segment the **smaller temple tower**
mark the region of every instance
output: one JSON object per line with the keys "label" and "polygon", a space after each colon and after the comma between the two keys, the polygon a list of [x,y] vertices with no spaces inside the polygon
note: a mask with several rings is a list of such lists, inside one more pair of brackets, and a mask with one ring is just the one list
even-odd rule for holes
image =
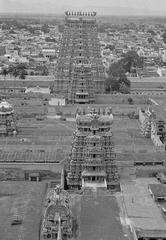
{"label": "smaller temple tower", "polygon": [[72,239],[73,231],[73,216],[71,210],[71,200],[69,195],[68,192],[64,191],[60,186],[56,186],[56,188],[50,189],[48,190],[46,199],[47,205],[44,212],[41,224],[40,235],[40,240],[44,240],[46,239],[53,240],[57,240]]}
{"label": "smaller temple tower", "polygon": [[69,189],[81,189],[94,188],[111,189],[116,191],[120,191],[120,186],[116,163],[115,158],[113,138],[112,129],[113,117],[111,109],[103,109],[102,112],[99,108],[98,110],[93,109],[89,113],[85,113],[85,110],[81,111],[77,110],[76,121],[76,128],[72,145],[70,161],[70,168],[67,175],[67,184]]}
{"label": "smaller temple tower", "polygon": [[17,132],[16,120],[14,114],[14,110],[11,104],[10,104],[6,101],[2,101],[0,104],[0,135],[6,135],[4,136],[11,135],[16,135],[18,131]]}

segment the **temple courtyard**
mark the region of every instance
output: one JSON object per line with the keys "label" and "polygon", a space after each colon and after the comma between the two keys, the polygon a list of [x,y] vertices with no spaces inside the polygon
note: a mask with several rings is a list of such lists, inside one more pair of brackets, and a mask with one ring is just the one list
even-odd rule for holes
{"label": "temple courtyard", "polygon": [[[43,200],[46,187],[46,183],[43,182],[41,183],[23,182],[0,182],[0,239],[7,240],[15,239],[26,240],[30,240],[28,239],[34,240],[38,239],[40,222],[41,218]],[[22,219],[22,225],[11,225],[13,217],[17,215]]]}
{"label": "temple courtyard", "polygon": [[[109,192],[105,192],[92,191],[83,195],[72,195],[73,204],[72,208],[77,224],[77,229],[74,239],[77,240],[94,240],[110,240],[111,236],[116,236],[117,240],[133,239],[129,225],[137,216],[137,223],[140,223],[140,219],[148,217],[141,212],[144,201],[146,204],[148,215],[152,207],[155,211],[159,225],[164,226],[164,221],[160,213],[161,209],[157,207],[153,201],[147,189],[147,184],[156,183],[156,179],[152,178],[136,178],[144,175],[142,169],[135,168],[137,162],[141,160],[147,163],[149,161],[165,161],[165,154],[156,151],[151,140],[143,137],[141,133],[138,119],[129,117],[127,114],[133,112],[138,113],[138,109],[143,106],[146,107],[146,104],[118,104],[107,104],[108,107],[111,106],[113,110],[114,120],[112,127],[113,137],[115,145],[116,160],[121,178],[121,193],[117,193],[113,195]],[[44,118],[38,120],[33,115],[36,110],[40,116],[42,111],[37,103],[33,102],[28,106],[17,105],[18,118],[17,122],[19,134],[15,136],[0,137],[0,179],[4,180],[4,170],[9,169],[6,172],[7,180],[12,179],[11,174],[11,168],[16,169],[21,169],[21,173],[29,171],[47,171],[59,174],[66,161],[70,152],[75,126],[74,116],[78,106],[66,106],[62,109],[67,121],[55,119],[55,109],[49,110],[44,114]],[[45,176],[40,183],[26,181],[0,181],[0,237],[4,240],[18,239],[27,240],[34,240],[38,239],[43,204],[43,200],[45,193],[46,180]],[[23,218],[23,224],[16,226],[11,226],[11,219],[14,214],[20,214]],[[150,213],[150,220],[155,226],[155,220]],[[106,105],[98,104],[93,106],[102,108]],[[140,166],[145,170],[147,166]],[[85,108],[89,106],[80,106]]]}

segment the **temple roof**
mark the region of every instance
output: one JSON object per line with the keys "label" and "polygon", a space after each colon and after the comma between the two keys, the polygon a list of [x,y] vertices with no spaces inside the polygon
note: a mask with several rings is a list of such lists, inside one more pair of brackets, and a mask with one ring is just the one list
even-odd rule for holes
{"label": "temple roof", "polygon": [[105,171],[96,172],[94,171],[90,171],[92,172],[85,170],[82,172],[82,176],[104,176],[105,177],[107,175]]}
{"label": "temple roof", "polygon": [[111,114],[109,115],[100,115],[98,120],[101,122],[108,122],[112,123],[113,121],[113,115]]}
{"label": "temple roof", "polygon": [[8,101],[3,100],[0,104],[0,114],[7,114],[15,112],[14,111],[12,105],[7,102]]}
{"label": "temple roof", "polygon": [[85,114],[87,115],[80,114],[82,115],[77,114],[76,119],[77,122],[90,122],[94,120],[94,119],[99,122],[103,122],[103,123],[107,122],[111,124],[113,121],[113,116],[112,114],[108,115],[109,114],[105,115],[101,115],[95,114],[89,113],[91,114]]}
{"label": "temple roof", "polygon": [[86,139],[93,140],[100,140],[102,136],[98,135],[95,135],[91,133],[92,134],[89,134],[86,138]]}

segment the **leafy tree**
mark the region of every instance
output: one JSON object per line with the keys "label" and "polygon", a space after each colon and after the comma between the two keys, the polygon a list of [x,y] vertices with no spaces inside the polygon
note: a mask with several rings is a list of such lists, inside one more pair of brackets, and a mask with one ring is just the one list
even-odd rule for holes
{"label": "leafy tree", "polygon": [[27,74],[27,71],[24,69],[20,72],[19,77],[21,79],[25,79]]}
{"label": "leafy tree", "polygon": [[11,76],[14,71],[14,66],[12,65],[10,65],[8,69],[8,72]]}
{"label": "leafy tree", "polygon": [[127,72],[131,72],[131,71],[133,67],[135,68],[137,67],[142,68],[144,63],[143,62],[143,58],[138,56],[137,52],[136,52],[132,50],[129,51],[125,54],[123,55],[121,60],[120,61],[120,62],[122,65],[126,73]]}
{"label": "leafy tree", "polygon": [[32,70],[30,73],[31,76],[34,76],[34,72]]}
{"label": "leafy tree", "polygon": [[48,68],[44,65],[37,65],[35,69],[35,72],[36,70],[37,74],[42,74],[40,75],[47,76],[49,73]]}
{"label": "leafy tree", "polygon": [[44,65],[42,71],[42,75],[44,76],[48,76],[49,74],[48,68]]}
{"label": "leafy tree", "polygon": [[8,75],[8,70],[5,68],[3,68],[1,72],[1,73],[4,77],[4,81],[5,80],[7,73]]}
{"label": "leafy tree", "polygon": [[128,99],[128,103],[131,104],[133,104],[133,100],[130,96]]}
{"label": "leafy tree", "polygon": [[106,92],[115,91],[119,92],[119,91],[123,93],[129,93],[130,91],[130,82],[127,78],[125,72],[125,71],[121,63],[117,62],[119,63],[113,63],[110,67],[108,73],[108,78],[106,80]]}
{"label": "leafy tree", "polygon": [[15,79],[19,76],[19,72],[17,68],[14,68],[12,74],[13,75]]}
{"label": "leafy tree", "polygon": [[119,91],[124,94],[129,94],[130,92],[130,88],[131,87],[127,86],[124,82],[120,84]]}
{"label": "leafy tree", "polygon": [[10,75],[13,75],[15,79],[18,77],[21,79],[25,79],[26,75],[27,75],[26,66],[25,64],[17,64],[13,65],[9,66],[9,67],[8,71]]}

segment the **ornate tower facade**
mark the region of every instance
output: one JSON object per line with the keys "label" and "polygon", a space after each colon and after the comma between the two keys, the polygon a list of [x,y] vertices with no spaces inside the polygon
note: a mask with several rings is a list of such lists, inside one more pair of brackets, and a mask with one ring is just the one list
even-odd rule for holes
{"label": "ornate tower facade", "polygon": [[99,42],[97,33],[96,14],[95,12],[89,13],[83,12],[70,12],[66,11],[65,14],[65,24],[64,31],[62,36],[60,49],[57,67],[57,74],[54,86],[54,93],[60,93],[66,96],[66,97],[70,103],[90,103],[94,102],[95,94],[100,93],[104,93],[105,89],[105,85],[104,78],[105,74],[104,71],[104,67],[101,59]]}
{"label": "ornate tower facade", "polygon": [[5,101],[2,101],[0,104],[0,135],[16,135],[17,133],[17,129],[16,122],[14,114],[14,111],[12,105]]}
{"label": "ornate tower facade", "polygon": [[99,109],[97,112],[94,108],[90,113],[86,114],[83,112],[78,112],[76,118],[76,130],[74,134],[70,159],[70,168],[67,177],[67,184],[70,189],[90,188],[97,187],[107,189],[112,189],[119,190],[119,179],[115,162],[114,143],[113,145],[112,133],[111,126],[112,128],[113,117],[111,109],[105,110],[101,113]]}

